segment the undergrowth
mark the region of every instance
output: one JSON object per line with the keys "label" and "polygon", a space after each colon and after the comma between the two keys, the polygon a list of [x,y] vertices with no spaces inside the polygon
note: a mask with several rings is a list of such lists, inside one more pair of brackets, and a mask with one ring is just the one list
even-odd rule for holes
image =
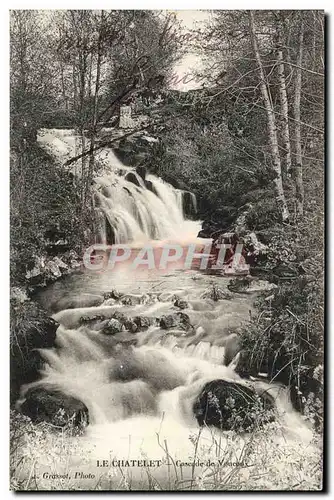
{"label": "undergrowth", "polygon": [[294,406],[312,421],[318,431],[321,432],[323,420],[323,382],[322,378],[324,358],[324,297],[323,252],[321,237],[321,227],[317,227],[316,233],[312,231],[314,226],[300,225],[283,228],[274,226],[267,230],[267,240],[268,250],[265,265],[270,271],[270,279],[277,285],[276,289],[261,295],[256,304],[258,313],[241,333],[242,365],[244,370],[253,375],[263,372],[268,374],[270,380],[283,383],[291,387],[291,395]]}
{"label": "undergrowth", "polygon": [[[211,491],[312,490],[321,490],[322,467],[321,462],[321,447],[317,441],[308,444],[298,441],[291,441],[285,438],[279,425],[274,422],[246,436],[233,431],[218,434],[213,432],[205,434],[208,429],[201,429],[196,433],[185,430],[194,452],[185,458],[187,466],[180,464],[170,451],[169,443],[157,435],[157,441],[161,450],[161,468],[157,469],[147,467],[141,480],[136,480],[129,469],[121,467],[111,467],[101,470],[97,469],[93,454],[94,446],[89,449],[80,445],[84,429],[74,430],[70,425],[59,429],[46,423],[34,424],[28,418],[12,411],[11,438],[11,488],[17,491],[42,490],[123,490],[134,491],[138,490],[171,491],[202,490]],[[91,481],[73,481],[73,471],[85,469],[96,473]],[[43,477],[44,470],[51,474],[60,474],[64,477],[51,480]],[[120,459],[111,454],[110,458]],[[147,458],[144,453],[139,458]]]}

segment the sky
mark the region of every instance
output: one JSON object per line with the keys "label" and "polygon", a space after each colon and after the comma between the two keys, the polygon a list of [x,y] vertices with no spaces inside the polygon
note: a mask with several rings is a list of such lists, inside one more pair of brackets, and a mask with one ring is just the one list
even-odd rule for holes
{"label": "sky", "polygon": [[[198,24],[208,20],[210,15],[209,11],[189,10],[176,10],[175,13],[184,26],[185,32],[195,28]],[[175,72],[180,79],[190,73],[192,73],[192,68],[199,68],[201,65],[201,57],[195,53],[189,52],[177,64],[174,69]],[[196,88],[200,88],[201,84],[195,81],[191,81],[187,83],[180,82],[173,86],[174,89],[185,91]]]}

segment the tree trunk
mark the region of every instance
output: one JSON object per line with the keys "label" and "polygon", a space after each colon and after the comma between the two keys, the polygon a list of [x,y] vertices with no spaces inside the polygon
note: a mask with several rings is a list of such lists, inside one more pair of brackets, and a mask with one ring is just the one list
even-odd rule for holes
{"label": "tree trunk", "polygon": [[68,101],[66,93],[65,81],[64,74],[64,66],[62,61],[60,61],[61,82],[62,90],[62,96],[65,104],[65,108],[67,112],[68,110]]}
{"label": "tree trunk", "polygon": [[285,22],[287,34],[286,35],[287,42],[286,45],[286,58],[288,63],[290,64],[291,62],[291,46],[290,48],[291,42],[291,21],[289,17]]}
{"label": "tree trunk", "polygon": [[104,13],[102,9],[101,14],[97,50],[96,73],[95,87],[93,105],[93,113],[91,131],[90,149],[91,153],[90,154],[88,172],[87,179],[86,190],[88,190],[90,182],[92,178],[94,170],[94,165],[95,161],[94,152],[95,145],[97,132],[98,114],[98,107],[100,84],[102,55],[103,21],[104,23]]}
{"label": "tree trunk", "polygon": [[77,109],[77,89],[76,72],[76,68],[75,61],[73,61],[72,68],[73,89],[73,110],[76,111]]}
{"label": "tree trunk", "polygon": [[255,57],[257,62],[260,78],[260,86],[263,100],[264,100],[267,116],[267,121],[273,166],[276,174],[274,181],[276,190],[276,199],[281,212],[283,222],[288,221],[289,217],[289,212],[285,197],[283,186],[282,177],[281,161],[279,151],[275,114],[271,102],[271,98],[268,87],[267,87],[265,75],[259,51],[255,30],[254,19],[254,15],[252,11],[249,11],[249,20],[250,34]]}
{"label": "tree trunk", "polygon": [[302,155],[301,134],[301,125],[300,121],[301,117],[300,109],[302,74],[301,66],[302,68],[303,48],[303,40],[304,34],[303,19],[301,19],[297,60],[296,64],[297,66],[295,76],[295,92],[293,106],[295,139],[296,161],[294,176],[296,192],[296,212],[298,217],[303,215],[304,196],[303,175]]}
{"label": "tree trunk", "polygon": [[277,65],[278,72],[279,90],[281,110],[282,120],[282,135],[285,161],[284,162],[287,177],[291,177],[291,148],[289,127],[288,108],[288,99],[286,87],[285,68],[283,60],[283,52],[281,28],[279,26],[278,29],[277,60],[278,67]]}
{"label": "tree trunk", "polygon": [[94,57],[93,52],[90,57],[89,69],[88,86],[88,96],[90,99],[92,92],[92,88],[91,90],[92,84],[92,75],[93,61]]}

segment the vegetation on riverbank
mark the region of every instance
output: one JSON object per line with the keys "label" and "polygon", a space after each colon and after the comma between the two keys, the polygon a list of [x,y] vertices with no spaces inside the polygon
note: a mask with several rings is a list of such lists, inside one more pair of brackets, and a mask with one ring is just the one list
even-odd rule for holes
{"label": "vegetation on riverbank", "polygon": [[[93,469],[92,464],[96,464],[94,450],[83,446],[80,436],[82,430],[74,429],[69,425],[60,431],[46,423],[34,424],[26,417],[13,411],[11,415],[12,423],[11,487],[18,491],[41,490],[100,490],[116,491],[120,490],[133,491],[140,490],[167,491],[261,491],[265,490],[298,491],[316,491],[322,489],[322,476],[321,443],[314,441],[308,444],[298,443],[285,438],[280,438],[282,430],[275,424],[271,424],[245,438],[232,430],[219,441],[212,433],[212,439],[201,441],[201,430],[196,434],[190,433],[188,439],[192,444],[193,452],[182,461],[209,464],[200,469],[193,467],[179,467],[174,456],[170,452],[171,447],[167,440],[162,443],[162,474],[157,474],[157,469],[146,468],[145,478],[140,481],[135,480],[132,472],[125,468]],[[94,470],[94,480],[74,480],[75,463],[79,458],[80,467],[90,472]],[[56,479],[49,479],[47,475],[43,477],[43,471],[56,476]],[[166,463],[172,462],[173,466],[169,468]],[[43,456],[43,468],[39,466]]]}
{"label": "vegetation on riverbank", "polygon": [[[255,375],[260,371],[268,373],[269,378],[290,385],[295,406],[313,414],[312,419],[319,424],[322,419],[323,386],[319,375],[323,370],[324,332],[324,67],[323,59],[324,41],[324,20],[322,12],[272,11],[251,13],[246,11],[228,12],[221,11],[212,18],[201,34],[194,32],[193,45],[206,56],[207,66],[199,75],[207,85],[184,94],[174,93],[166,99],[165,111],[167,119],[173,121],[173,127],[165,126],[150,167],[162,177],[179,179],[198,196],[200,217],[216,230],[235,231],[241,236],[254,230],[259,240],[269,248],[252,272],[278,284],[277,290],[258,303],[259,316],[242,334],[241,341],[246,361],[245,372]],[[204,41],[199,50],[200,40]]]}
{"label": "vegetation on riverbank", "polygon": [[[148,131],[158,139],[148,150],[146,169],[164,179],[196,194],[199,203],[197,217],[224,231],[235,231],[241,236],[254,231],[268,251],[250,272],[275,283],[278,288],[262,295],[249,325],[238,332],[242,353],[239,369],[246,377],[266,373],[269,379],[289,386],[293,403],[314,428],[318,440],[323,428],[324,285],[324,15],[317,11],[217,12],[203,32],[197,29],[192,38],[193,49],[202,50],[207,64],[201,73],[203,88],[184,93],[167,88],[171,70],[180,53],[179,26],[171,13],[161,18],[152,11],[57,11],[49,18],[35,11],[15,11],[12,16],[11,79],[11,285],[29,289],[40,282],[34,268],[58,257],[48,270],[57,277],[60,266],[70,266],[64,255],[73,260],[95,239],[91,186],[96,170],[95,152],[99,147],[101,127],[117,125],[120,105],[125,104],[144,109]],[[276,429],[270,426],[254,434],[245,450],[248,459],[257,461],[255,468],[239,467],[210,468],[202,477],[193,477],[190,485],[180,481],[169,485],[169,489],[239,490],[284,489],[321,489],[321,446],[273,445],[269,432]],[[13,411],[12,487],[19,490],[48,489],[48,484],[37,481],[36,458],[49,454],[51,469],[58,463],[66,465],[73,448],[67,438],[76,438],[70,426],[57,430],[45,423],[36,424]],[[36,304],[24,296],[12,298],[11,344],[12,366],[11,401],[15,404],[21,384],[33,380],[40,365],[35,348],[53,346],[56,326]],[[81,141],[78,153],[79,176],[72,173],[73,157],[68,165],[59,165],[36,144],[37,128],[72,126]],[[132,489],[128,479],[120,485],[110,478],[109,489]],[[234,432],[229,435],[229,450],[240,437]],[[202,459],[209,457],[209,448],[200,451]],[[152,480],[149,489],[164,489]]]}

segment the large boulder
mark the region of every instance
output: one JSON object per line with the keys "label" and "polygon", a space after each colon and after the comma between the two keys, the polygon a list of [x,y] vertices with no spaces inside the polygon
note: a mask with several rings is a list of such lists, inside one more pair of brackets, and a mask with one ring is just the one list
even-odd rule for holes
{"label": "large boulder", "polygon": [[222,430],[251,431],[263,425],[274,420],[274,401],[272,397],[267,394],[258,395],[252,388],[238,383],[219,379],[206,383],[196,400],[193,406],[193,411],[199,425],[202,426],[213,426]]}
{"label": "large boulder", "polygon": [[72,397],[55,390],[40,388],[36,387],[28,390],[23,401],[20,406],[21,412],[29,417],[35,422],[48,422],[56,426],[64,426],[70,423],[76,426],[83,425],[88,423],[88,411],[85,405],[80,401]]}

